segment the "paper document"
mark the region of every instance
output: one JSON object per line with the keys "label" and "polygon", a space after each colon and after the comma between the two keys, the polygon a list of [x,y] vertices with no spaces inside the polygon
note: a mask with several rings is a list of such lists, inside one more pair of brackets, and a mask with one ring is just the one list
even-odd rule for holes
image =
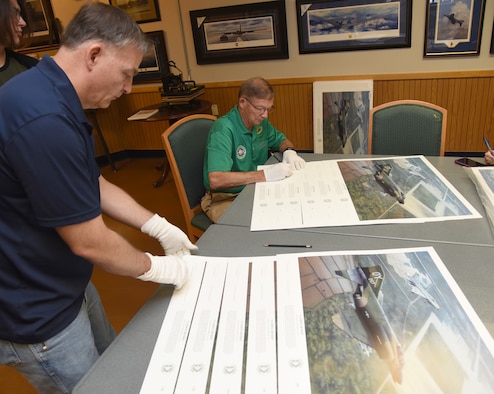
{"label": "paper document", "polygon": [[249,322],[247,348],[246,378],[245,389],[245,394],[270,393],[277,393],[276,340],[275,298],[274,267],[274,258],[266,257],[253,260],[252,265],[250,297]]}
{"label": "paper document", "polygon": [[494,392],[494,340],[432,247],[304,253],[244,258],[225,258],[186,256],[191,268],[191,278],[182,289],[173,293],[140,393],[279,393],[378,392],[407,393],[456,392],[475,393]]}
{"label": "paper document", "polygon": [[491,226],[492,231],[494,232],[494,167],[463,167],[475,185],[480,198],[485,209]]}
{"label": "paper document", "polygon": [[156,343],[150,363],[148,367],[140,393],[142,394],[155,393],[173,393],[180,368],[185,347],[188,337],[190,327],[198,295],[201,285],[205,264],[204,259],[193,256],[188,256],[190,264],[189,265],[189,279],[181,289],[174,292],[169,304],[166,314],[167,318],[163,322],[160,332],[167,334],[165,335],[160,335]]}
{"label": "paper document", "polygon": [[236,259],[233,263],[228,265],[221,309],[220,319],[218,325],[218,331],[211,379],[210,392],[215,393],[241,393],[243,367],[245,334],[246,314],[249,272],[249,259],[244,260]]}
{"label": "paper document", "polygon": [[307,162],[304,169],[295,171],[293,175],[280,181],[256,183],[251,224],[251,231],[297,228],[361,225],[367,225],[385,223],[410,223],[477,218],[482,217],[465,198],[422,156],[408,156],[404,157],[333,160]]}
{"label": "paper document", "polygon": [[194,318],[192,322],[182,362],[181,370],[178,378],[175,393],[179,394],[202,393],[206,392],[206,387],[209,374],[209,370],[215,337],[220,308],[227,265],[226,260],[209,260],[207,263],[200,292],[196,304],[194,314]]}
{"label": "paper document", "polygon": [[155,114],[159,112],[159,109],[149,109],[147,110],[141,110],[127,118],[128,121],[143,120],[147,119]]}

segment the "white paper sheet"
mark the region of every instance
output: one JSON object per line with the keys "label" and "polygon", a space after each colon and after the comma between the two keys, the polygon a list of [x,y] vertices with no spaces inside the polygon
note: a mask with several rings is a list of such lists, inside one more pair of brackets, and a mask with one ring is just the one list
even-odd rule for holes
{"label": "white paper sheet", "polygon": [[141,394],[160,393],[169,393],[173,392],[179,372],[182,359],[188,336],[197,299],[201,285],[205,264],[204,258],[199,256],[186,256],[189,267],[189,279],[180,290],[175,290],[168,306],[167,312],[161,328],[140,392]]}
{"label": "white paper sheet", "polygon": [[218,328],[211,380],[210,389],[210,393],[229,393],[227,394],[241,393],[241,387],[243,371],[243,366],[245,335],[245,329],[249,272],[249,260],[233,259],[228,265],[220,317]]}
{"label": "white paper sheet", "polygon": [[475,185],[480,198],[486,211],[489,222],[492,230],[494,234],[494,167],[485,166],[487,167],[463,167],[472,180]]}
{"label": "white paper sheet", "polygon": [[191,325],[188,339],[183,358],[180,372],[174,393],[181,394],[202,393],[206,392],[206,388],[217,325],[220,309],[226,271],[228,265],[227,260],[221,259],[208,259],[201,288],[194,313],[194,317]]}
{"label": "white paper sheet", "polygon": [[275,310],[274,258],[267,257],[263,258],[253,258],[252,265],[249,316],[245,389],[245,394],[277,393],[276,327]]}
{"label": "white paper sheet", "polygon": [[256,183],[251,224],[251,231],[297,228],[379,224],[384,223],[409,223],[476,218],[481,216],[466,199],[422,156],[408,156],[373,159],[356,159],[332,160],[308,162],[305,168],[294,172],[292,176],[280,181]]}
{"label": "white paper sheet", "polygon": [[300,285],[300,278],[299,265],[296,259],[285,259],[283,255],[278,255],[276,268],[277,298],[277,326],[278,360],[278,387],[279,393],[311,393],[309,366],[306,338],[302,296]]}

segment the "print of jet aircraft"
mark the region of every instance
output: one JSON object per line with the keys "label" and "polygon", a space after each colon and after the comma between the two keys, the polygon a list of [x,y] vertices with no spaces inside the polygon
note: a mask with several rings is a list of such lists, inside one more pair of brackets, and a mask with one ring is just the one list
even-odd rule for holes
{"label": "print of jet aircraft", "polygon": [[346,310],[333,316],[332,320],[337,326],[351,336],[371,347],[376,351],[379,358],[386,362],[394,381],[401,384],[403,379],[402,371],[404,364],[404,356],[403,351],[389,322],[378,298],[382,295],[380,291],[384,278],[384,272],[380,266],[359,267],[342,271],[336,271],[337,275],[341,276],[357,284],[353,296],[353,304],[356,309]]}
{"label": "print of jet aircraft", "polygon": [[375,164],[374,167],[374,178],[378,184],[382,187],[383,191],[397,200],[401,204],[405,204],[405,195],[401,190],[394,182],[391,178],[391,174],[392,166],[388,164]]}
{"label": "print of jet aircraft", "polygon": [[233,41],[242,40],[242,37],[244,34],[251,33],[255,32],[255,30],[242,30],[242,26],[243,25],[239,24],[239,29],[235,31],[227,32],[225,32],[221,35],[220,40],[223,41],[228,41],[230,40],[229,36],[233,36]]}
{"label": "print of jet aircraft", "polygon": [[453,25],[457,23],[461,26],[459,27],[461,27],[464,21],[465,20],[460,20],[455,18],[455,14],[453,13],[452,13],[448,15],[446,14],[443,15],[448,18],[451,24],[452,23]]}

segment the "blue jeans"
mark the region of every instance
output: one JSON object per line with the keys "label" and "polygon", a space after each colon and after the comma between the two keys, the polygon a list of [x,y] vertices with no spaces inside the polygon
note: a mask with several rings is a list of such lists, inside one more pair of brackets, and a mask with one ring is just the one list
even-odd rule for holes
{"label": "blue jeans", "polygon": [[79,313],[72,323],[62,331],[45,342],[25,345],[3,340],[0,340],[0,364],[9,365],[24,375],[29,382],[41,393],[70,393],[74,387],[117,335],[108,321],[97,290],[90,281],[85,292],[85,298]]}

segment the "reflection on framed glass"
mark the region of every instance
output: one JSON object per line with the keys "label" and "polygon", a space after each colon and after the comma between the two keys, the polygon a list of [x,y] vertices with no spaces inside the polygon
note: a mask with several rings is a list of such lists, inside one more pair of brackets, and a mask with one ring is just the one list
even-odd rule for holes
{"label": "reflection on framed glass", "polygon": [[286,26],[286,13],[284,0],[267,2],[190,11],[190,15],[196,55],[197,63],[202,64],[281,59],[288,59],[288,48]]}
{"label": "reflection on framed glass", "polygon": [[458,1],[432,0],[428,0],[424,52],[424,57],[447,55],[479,55],[484,11],[485,5],[485,0],[466,0]]}
{"label": "reflection on framed glass", "polygon": [[146,83],[152,81],[161,81],[162,77],[170,72],[163,31],[154,31],[145,33],[146,35],[154,44],[150,50],[145,54],[139,68],[139,72],[134,78],[134,83]]}
{"label": "reflection on framed glass", "polygon": [[299,43],[299,50],[301,54],[323,52],[406,47],[411,47],[411,22],[412,0],[361,0],[357,3],[353,0],[296,0]]}
{"label": "reflection on framed glass", "polygon": [[54,15],[50,0],[27,0],[26,2],[29,24],[31,30],[32,36],[29,42],[29,48],[59,44],[59,27]]}
{"label": "reflection on framed glass", "polygon": [[133,18],[137,23],[141,23],[157,21],[161,21],[161,18],[159,8],[159,4],[158,0],[110,0],[110,4],[121,9]]}

